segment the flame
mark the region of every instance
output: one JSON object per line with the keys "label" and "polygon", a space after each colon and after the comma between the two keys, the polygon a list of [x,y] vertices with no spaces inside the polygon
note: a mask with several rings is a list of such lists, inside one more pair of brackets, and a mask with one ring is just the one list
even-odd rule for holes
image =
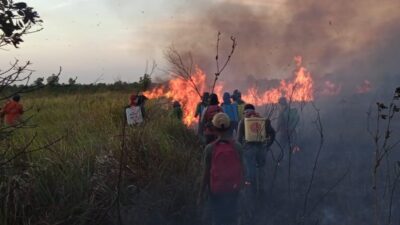
{"label": "flame", "polygon": [[[196,108],[201,99],[200,94],[207,90],[206,80],[206,76],[204,72],[196,66],[194,74],[193,73],[191,77],[191,81],[178,76],[170,80],[167,86],[163,86],[143,93],[147,98],[153,99],[163,97],[170,99],[173,101],[177,101],[182,105],[183,115],[183,121],[187,126],[191,126],[196,122],[195,113]],[[219,96],[221,96],[223,85],[215,85],[215,93]],[[196,86],[198,91],[197,92],[194,86]]]}
{"label": "flame", "polygon": [[364,80],[362,84],[358,86],[357,87],[357,91],[355,91],[359,94],[364,94],[370,92],[372,88],[372,85],[370,81],[368,80]]}
{"label": "flame", "polygon": [[[195,112],[197,105],[201,99],[199,95],[208,90],[206,75],[202,70],[197,67],[191,77],[192,80],[184,79],[182,77],[176,76],[167,83],[169,84],[143,93],[148,98],[153,99],[163,97],[167,98],[173,101],[177,101],[181,103],[183,112],[183,121],[185,125],[190,126],[196,123]],[[289,82],[284,80],[281,81],[279,87],[267,90],[260,94],[260,91],[255,87],[248,89],[246,94],[242,95],[243,100],[247,103],[251,103],[258,106],[273,103],[277,103],[280,97],[285,96],[292,101],[305,102],[311,101],[314,99],[313,92],[313,80],[310,73],[302,65],[302,58],[298,56],[294,58],[297,66],[295,73],[294,80]],[[221,98],[223,92],[224,84],[216,84],[214,92]],[[194,87],[196,85],[198,93]]]}
{"label": "flame", "polygon": [[295,77],[293,81],[289,81],[281,80],[279,87],[271,89],[261,92],[255,87],[250,88],[242,97],[245,102],[253,104],[257,106],[265,105],[266,104],[277,103],[281,97],[285,97],[290,100],[294,102],[308,102],[313,100],[314,96],[313,89],[314,83],[310,73],[306,68],[302,66],[302,57],[297,55],[294,59],[296,63],[297,67],[295,73]]}
{"label": "flame", "polygon": [[322,95],[333,96],[338,95],[340,93],[341,89],[341,85],[336,84],[331,81],[328,80],[324,82],[324,88],[321,93]]}

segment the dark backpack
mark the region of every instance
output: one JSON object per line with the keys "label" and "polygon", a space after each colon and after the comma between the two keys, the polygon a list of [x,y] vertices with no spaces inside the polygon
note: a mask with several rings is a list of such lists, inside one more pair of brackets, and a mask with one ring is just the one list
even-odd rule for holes
{"label": "dark backpack", "polygon": [[210,189],[212,193],[216,194],[227,193],[231,193],[236,192],[240,190],[243,179],[243,168],[238,151],[235,149],[233,141],[217,141],[213,144],[214,146],[212,152],[211,164],[210,177]]}

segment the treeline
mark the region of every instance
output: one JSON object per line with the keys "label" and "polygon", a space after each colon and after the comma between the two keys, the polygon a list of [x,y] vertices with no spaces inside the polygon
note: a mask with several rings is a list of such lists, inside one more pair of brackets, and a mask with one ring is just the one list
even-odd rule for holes
{"label": "treeline", "polygon": [[111,84],[104,83],[100,83],[82,84],[76,82],[78,78],[69,78],[68,83],[59,83],[59,75],[53,75],[49,76],[46,80],[42,77],[37,78],[33,83],[29,85],[23,84],[18,85],[16,84],[11,85],[5,88],[3,94],[20,92],[22,90],[26,90],[35,89],[35,92],[27,91],[32,95],[39,96],[49,94],[55,95],[62,94],[90,94],[94,93],[111,91],[116,92],[135,92],[146,91],[157,84],[152,83],[151,78],[148,74],[143,75],[145,76],[140,77],[138,81],[130,83],[121,81],[117,81]]}

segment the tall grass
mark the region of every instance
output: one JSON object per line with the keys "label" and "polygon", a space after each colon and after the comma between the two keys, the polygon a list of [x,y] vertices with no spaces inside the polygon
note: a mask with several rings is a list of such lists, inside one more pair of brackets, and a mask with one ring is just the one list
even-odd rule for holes
{"label": "tall grass", "polygon": [[108,92],[81,95],[74,94],[45,97],[38,96],[32,97],[24,96],[23,105],[30,110],[23,116],[33,116],[30,123],[37,126],[36,128],[20,130],[13,136],[12,145],[16,148],[27,143],[33,136],[37,136],[31,147],[40,147],[62,136],[60,141],[50,147],[37,152],[31,152],[25,162],[28,168],[21,170],[12,168],[2,172],[1,190],[9,194],[1,202],[0,223],[6,224],[115,224],[118,212],[116,205],[117,193],[120,193],[121,214],[123,221],[127,224],[194,224],[196,221],[194,201],[200,167],[200,149],[196,136],[179,121],[168,116],[168,106],[159,102],[149,102],[147,109],[148,117],[144,125],[127,128],[125,140],[126,146],[124,150],[122,183],[120,192],[117,191],[121,149],[122,131],[124,120],[124,110],[129,94]]}

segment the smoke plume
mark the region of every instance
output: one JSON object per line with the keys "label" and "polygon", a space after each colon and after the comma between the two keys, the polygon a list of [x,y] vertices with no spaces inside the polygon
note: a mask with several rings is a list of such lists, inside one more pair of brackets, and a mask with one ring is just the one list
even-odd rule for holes
{"label": "smoke plume", "polygon": [[238,47],[228,68],[223,76],[224,80],[241,80],[246,79],[250,76],[257,79],[286,78],[291,76],[293,68],[293,57],[297,55],[303,56],[306,66],[313,74],[316,79],[321,79],[344,83],[349,85],[349,89],[361,84],[366,80],[371,80],[375,83],[381,81],[383,74],[399,82],[396,76],[400,71],[400,67],[396,61],[400,55],[400,46],[397,41],[400,37],[400,31],[396,28],[400,22],[400,15],[396,11],[400,6],[400,2],[393,0],[376,1],[366,0],[345,1],[347,0],[329,1],[303,0],[299,1],[272,1],[268,3],[264,1],[250,1],[236,0],[234,1],[205,1],[201,6],[194,4],[187,4],[177,12],[178,17],[163,36],[167,42],[171,43],[182,51],[190,51],[201,68],[211,75],[215,70],[215,48],[217,31],[222,31],[221,57],[230,51],[230,35],[237,37]]}

